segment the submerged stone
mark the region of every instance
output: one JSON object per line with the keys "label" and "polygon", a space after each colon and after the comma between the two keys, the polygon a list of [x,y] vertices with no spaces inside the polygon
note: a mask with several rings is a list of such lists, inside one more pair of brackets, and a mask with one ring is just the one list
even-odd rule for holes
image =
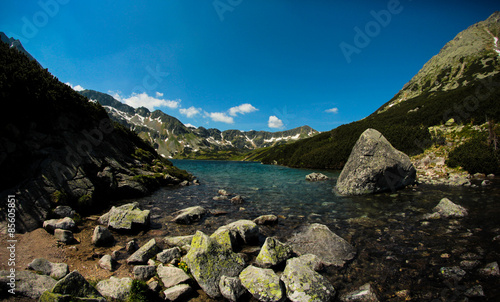
{"label": "submerged stone", "polygon": [[[370,284],[371,283],[367,283],[362,286],[356,290],[348,293],[339,298],[343,302],[355,301],[366,302],[377,302],[379,301],[377,297]],[[400,295],[402,294],[404,293],[400,293]]]}
{"label": "submerged stone", "polygon": [[191,207],[181,210],[176,213],[174,213],[175,217],[171,220],[179,224],[190,224],[194,222],[198,221],[206,214],[206,210],[203,207],[199,206],[194,206],[196,207]]}

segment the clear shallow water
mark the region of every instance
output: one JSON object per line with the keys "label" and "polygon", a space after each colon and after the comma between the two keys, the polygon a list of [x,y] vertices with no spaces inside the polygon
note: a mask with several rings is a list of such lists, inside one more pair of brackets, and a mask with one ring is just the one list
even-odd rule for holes
{"label": "clear shallow water", "polygon": [[[246,162],[202,161],[172,160],[175,165],[192,173],[200,180],[201,185],[178,188],[164,188],[147,197],[140,199],[140,203],[152,210],[154,230],[150,231],[150,236],[193,234],[197,229],[209,234],[220,226],[238,219],[252,219],[264,214],[282,215],[278,226],[261,228],[265,236],[275,236],[285,242],[300,226],[310,223],[322,223],[356,247],[358,254],[354,261],[342,269],[330,268],[324,273],[341,294],[352,290],[368,282],[372,283],[382,301],[403,301],[407,298],[416,301],[462,301],[467,290],[475,285],[482,284],[486,297],[480,300],[499,301],[498,278],[486,278],[478,273],[477,269],[493,261],[500,261],[500,240],[493,241],[494,237],[500,235],[500,187],[496,179],[490,187],[466,188],[454,188],[442,186],[420,186],[396,192],[358,197],[340,197],[331,191],[340,172],[297,169]],[[462,219],[423,220],[422,215],[430,212],[444,196],[469,209],[469,216]],[[214,213],[194,225],[182,226],[170,222],[173,212],[194,205],[200,205]],[[460,266],[461,262],[470,258],[479,261],[474,268],[468,269],[465,277],[459,281],[451,280],[440,275],[440,267]],[[243,196],[246,201],[242,204],[234,205],[227,201],[213,201],[219,189]],[[304,177],[311,172],[321,172],[331,178],[327,181],[309,183]],[[407,295],[399,292],[407,290]]]}

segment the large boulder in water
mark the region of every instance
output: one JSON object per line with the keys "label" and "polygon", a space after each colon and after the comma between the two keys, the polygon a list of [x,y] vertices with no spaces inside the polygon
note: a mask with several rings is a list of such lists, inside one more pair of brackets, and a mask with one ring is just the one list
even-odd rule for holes
{"label": "large boulder in water", "polygon": [[396,150],[390,143],[381,133],[374,129],[367,129],[362,134],[355,145],[346,164],[343,169],[337,181],[336,189],[340,194],[351,195],[358,195],[374,193],[386,191],[393,191],[414,183],[416,176],[416,170],[408,156],[400,151]]}

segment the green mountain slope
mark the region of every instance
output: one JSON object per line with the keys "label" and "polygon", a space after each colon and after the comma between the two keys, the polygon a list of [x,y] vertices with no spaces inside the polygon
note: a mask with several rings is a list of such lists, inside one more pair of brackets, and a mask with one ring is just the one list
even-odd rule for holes
{"label": "green mountain slope", "polygon": [[500,32],[500,13],[497,12],[485,21],[479,23],[462,32],[451,42],[446,45],[437,56],[433,57],[413,79],[392,99],[373,114],[362,120],[341,126],[331,131],[292,144],[255,151],[248,159],[259,160],[267,164],[276,164],[299,167],[341,169],[347,160],[353,146],[361,133],[368,128],[374,128],[381,132],[396,148],[410,155],[418,154],[433,144],[436,138],[432,138],[428,130],[430,126],[442,124],[453,118],[457,122],[463,123],[482,124],[486,122],[486,118],[500,121],[500,71],[498,47],[495,43]]}

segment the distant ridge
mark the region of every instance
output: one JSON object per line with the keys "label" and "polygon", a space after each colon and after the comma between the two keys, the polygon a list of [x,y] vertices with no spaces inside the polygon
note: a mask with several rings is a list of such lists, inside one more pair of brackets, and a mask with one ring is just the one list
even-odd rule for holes
{"label": "distant ridge", "polygon": [[142,107],[136,109],[120,102],[107,94],[92,90],[84,90],[79,93],[84,96],[101,104],[106,110],[112,119],[124,125],[139,134],[139,136],[153,145],[157,152],[166,157],[196,158],[198,153],[203,152],[206,156],[211,157],[206,153],[215,154],[219,151],[232,151],[237,153],[246,152],[260,148],[275,146],[314,136],[319,132],[308,126],[304,126],[289,130],[277,132],[228,130],[222,131],[213,128],[209,129],[202,127],[195,128],[186,126],[179,120],[158,110],[151,112],[146,108]]}

